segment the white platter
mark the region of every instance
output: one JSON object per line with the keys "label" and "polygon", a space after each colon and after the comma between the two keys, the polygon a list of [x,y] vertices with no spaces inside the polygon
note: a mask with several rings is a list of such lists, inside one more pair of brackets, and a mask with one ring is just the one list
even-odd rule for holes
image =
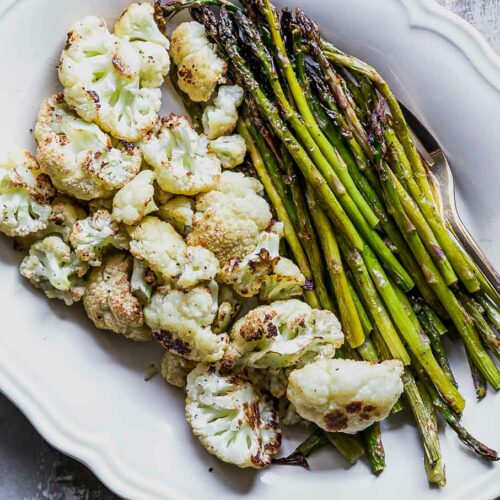
{"label": "white platter", "polygon": [[[124,497],[138,499],[227,499],[246,498],[273,499],[325,498],[418,499],[491,499],[500,494],[500,469],[480,461],[463,448],[449,428],[442,431],[442,445],[448,473],[448,486],[444,490],[428,489],[423,468],[422,455],[415,429],[402,417],[391,418],[383,425],[388,469],[376,479],[362,461],[349,470],[333,450],[325,449],[311,459],[312,471],[278,466],[259,473],[229,467],[208,456],[194,441],[183,417],[182,394],[168,387],[158,377],[147,383],[142,380],[146,366],[161,359],[157,345],[138,345],[93,330],[78,307],[69,309],[46,299],[23,282],[16,268],[20,258],[7,239],[0,239],[0,389],[19,406],[46,439],[56,447],[86,463],[112,489]],[[453,165],[460,192],[460,209],[469,226],[494,263],[500,266],[500,212],[497,207],[500,184],[500,59],[468,24],[428,0],[301,0],[301,4],[320,24],[326,35],[345,49],[375,65],[392,85],[400,99],[435,133]],[[96,14],[111,20],[119,14],[127,2],[123,0],[0,0],[0,149],[2,153],[16,146],[34,147],[31,131],[40,101],[58,88],[55,66],[68,26],[85,15]],[[489,396],[481,404],[476,404],[462,352],[452,353],[462,392],[469,401],[463,420],[477,436],[493,447],[500,450],[500,396]],[[164,111],[178,111],[177,104],[165,96]],[[300,2],[277,2],[293,6]]]}

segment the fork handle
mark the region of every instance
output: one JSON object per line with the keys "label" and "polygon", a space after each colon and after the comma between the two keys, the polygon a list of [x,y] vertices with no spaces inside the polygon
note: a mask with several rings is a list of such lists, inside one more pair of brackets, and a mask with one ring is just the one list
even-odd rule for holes
{"label": "fork handle", "polygon": [[472,259],[476,265],[480,270],[492,288],[496,293],[496,297],[492,297],[496,302],[500,300],[500,276],[484,254],[477,243],[465,227],[462,222],[456,210],[452,217],[447,216],[446,218],[449,226],[456,237],[462,245],[467,253]]}

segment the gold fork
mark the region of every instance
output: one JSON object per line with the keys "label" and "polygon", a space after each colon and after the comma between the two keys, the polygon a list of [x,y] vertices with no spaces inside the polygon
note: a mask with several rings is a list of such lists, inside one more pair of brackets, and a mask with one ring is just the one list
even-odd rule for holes
{"label": "gold fork", "polygon": [[447,226],[476,264],[500,298],[500,276],[482,251],[461,220],[456,207],[454,182],[452,172],[446,157],[434,137],[404,105],[400,103],[404,115],[413,133],[417,149],[428,165],[434,196]]}

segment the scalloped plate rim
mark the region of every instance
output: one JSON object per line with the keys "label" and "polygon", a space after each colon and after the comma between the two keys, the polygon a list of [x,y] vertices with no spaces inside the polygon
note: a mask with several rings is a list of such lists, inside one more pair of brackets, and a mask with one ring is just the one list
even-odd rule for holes
{"label": "scalloped plate rim", "polygon": [[[52,410],[49,402],[43,401],[30,391],[29,384],[20,372],[16,369],[12,360],[7,360],[0,348],[0,391],[18,407],[43,437],[54,447],[86,464],[96,475],[105,484],[118,495],[129,498],[152,498],[147,495],[159,495],[171,499],[186,499],[164,483],[152,482],[150,478],[140,475],[124,464],[119,457],[113,454],[112,443],[96,434],[82,438],[82,429],[71,429],[72,423],[61,414]],[[410,29],[425,29],[450,41],[466,55],[468,61],[481,76],[495,87],[500,95],[500,58],[488,43],[475,28],[455,14],[431,0],[400,0],[410,16]],[[0,18],[18,2],[25,0],[0,0]],[[471,50],[475,57],[482,56],[485,66],[472,61]],[[492,484],[487,494],[498,494],[498,487]],[[416,23],[411,17],[415,13],[423,14]],[[449,23],[456,28],[456,32],[450,33],[448,27]],[[467,37],[457,38],[460,32],[465,33]],[[431,25],[425,23],[430,19],[434,21]],[[493,75],[499,82],[492,82]]]}

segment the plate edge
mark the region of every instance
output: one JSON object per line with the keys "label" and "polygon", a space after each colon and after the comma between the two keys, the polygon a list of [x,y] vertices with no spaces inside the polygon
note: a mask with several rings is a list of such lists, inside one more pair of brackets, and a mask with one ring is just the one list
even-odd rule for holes
{"label": "plate edge", "polygon": [[[22,381],[20,374],[16,373],[15,366],[10,364],[5,354],[0,349],[0,391],[18,407],[38,431],[52,446],[86,464],[104,484],[121,497],[138,499],[155,497],[173,500],[187,500],[171,490],[163,483],[152,483],[150,478],[144,478],[122,463],[105,439],[95,434],[84,439],[79,438],[76,432],[71,431],[71,424],[56,416],[59,412],[52,411],[47,403],[38,400]],[[471,25],[457,15],[441,6],[432,0],[398,0],[405,8],[410,18],[410,27],[425,29],[447,40],[460,50],[478,73],[500,93],[500,58],[480,33]],[[0,0],[0,17],[4,16],[17,3],[24,0]],[[491,487],[482,498],[486,499],[491,494],[498,494]],[[124,473],[117,473],[118,466]],[[151,486],[145,491],[147,484]],[[464,38],[459,34],[466,34]]]}

